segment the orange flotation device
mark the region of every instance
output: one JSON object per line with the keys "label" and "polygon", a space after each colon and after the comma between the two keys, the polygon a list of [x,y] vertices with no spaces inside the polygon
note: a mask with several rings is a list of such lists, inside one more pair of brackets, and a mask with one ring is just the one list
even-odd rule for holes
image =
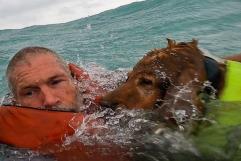
{"label": "orange flotation device", "polygon": [[71,72],[72,78],[73,76],[76,80],[81,81],[88,81],[89,86],[87,88],[85,92],[88,93],[95,93],[95,97],[93,101],[98,104],[101,98],[101,94],[106,93],[106,92],[103,88],[99,86],[97,82],[91,80],[89,74],[81,68],[76,65],[72,63],[69,63],[68,65]]}
{"label": "orange flotation device", "polygon": [[[28,108],[10,106],[8,107],[0,107],[0,142],[16,147],[22,148],[26,148],[35,150],[44,146],[52,144],[61,143],[64,139],[64,137],[70,135],[74,134],[76,126],[81,125],[83,118],[83,114],[79,113],[66,112],[54,111],[41,110]],[[71,125],[71,120],[75,117],[76,124]]]}
{"label": "orange flotation device", "polygon": [[[80,126],[84,118],[84,114],[80,113],[53,111],[42,110],[27,108],[10,106],[8,107],[0,107],[0,142],[6,144],[16,147],[21,148],[26,148],[32,150],[37,151],[41,154],[51,156],[58,161],[113,161],[111,160],[120,161],[124,161],[129,160],[129,156],[126,155],[126,150],[116,145],[85,145],[82,143],[77,141],[72,143],[68,145],[63,146],[66,137],[74,134],[77,127]],[[94,130],[93,133],[94,136]]]}
{"label": "orange flotation device", "polygon": [[[84,146],[81,142],[72,143],[66,147],[67,149],[62,146],[67,136],[72,136],[75,132],[76,128],[80,126],[84,118],[84,114],[82,113],[65,112],[57,111],[42,110],[30,108],[11,106],[2,106],[0,109],[0,143],[8,144],[9,145],[20,148],[26,148],[32,150],[36,150],[42,153],[46,154],[51,153],[58,161],[75,160],[101,160],[105,161],[112,160],[116,160],[115,155],[126,153],[117,146],[111,146],[111,152],[107,155],[100,157],[102,151],[93,151],[94,148],[91,146]],[[85,79],[90,80],[90,76],[80,68],[73,64],[69,65],[72,75],[77,79]],[[92,82],[94,85],[92,90],[96,88],[100,89],[96,83]],[[90,157],[89,155],[89,150],[93,153]],[[117,158],[117,160],[126,160],[121,158]],[[96,148],[100,145],[95,145]]]}

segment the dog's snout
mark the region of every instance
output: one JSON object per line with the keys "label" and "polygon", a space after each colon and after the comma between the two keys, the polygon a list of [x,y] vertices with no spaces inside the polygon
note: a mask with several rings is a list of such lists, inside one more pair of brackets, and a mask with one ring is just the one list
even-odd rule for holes
{"label": "dog's snout", "polygon": [[115,109],[117,105],[116,103],[106,100],[103,99],[100,101],[100,105],[107,108]]}
{"label": "dog's snout", "polygon": [[111,106],[111,103],[110,102],[105,100],[101,100],[100,103],[101,106],[107,107]]}

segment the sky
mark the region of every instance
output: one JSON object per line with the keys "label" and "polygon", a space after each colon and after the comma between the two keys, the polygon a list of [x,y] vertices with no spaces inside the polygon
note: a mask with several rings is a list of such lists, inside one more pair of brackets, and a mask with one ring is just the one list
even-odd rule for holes
{"label": "sky", "polygon": [[5,29],[17,29],[35,25],[53,24],[67,22],[89,16],[97,14],[106,10],[112,9],[127,4],[138,1],[143,1],[141,0],[0,0],[0,30]]}

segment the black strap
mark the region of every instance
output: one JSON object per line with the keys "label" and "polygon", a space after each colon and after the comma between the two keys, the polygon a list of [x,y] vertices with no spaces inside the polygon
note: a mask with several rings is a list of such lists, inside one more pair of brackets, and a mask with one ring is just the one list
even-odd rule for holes
{"label": "black strap", "polygon": [[207,75],[207,80],[210,81],[212,86],[216,89],[218,88],[219,82],[221,77],[221,73],[218,62],[215,60],[209,57],[205,56],[204,63],[205,68]]}

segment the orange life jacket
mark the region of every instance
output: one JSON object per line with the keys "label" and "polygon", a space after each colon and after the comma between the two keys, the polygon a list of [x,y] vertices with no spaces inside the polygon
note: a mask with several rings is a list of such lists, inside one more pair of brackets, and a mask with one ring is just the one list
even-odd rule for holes
{"label": "orange life jacket", "polygon": [[[80,125],[83,119],[83,114],[79,113],[52,111],[34,109],[21,107],[14,107],[8,106],[10,107],[0,107],[0,142],[11,145],[15,147],[25,148],[32,149],[37,149],[43,146],[47,146],[49,144],[54,144],[62,142],[65,136],[72,135],[75,129],[73,127]],[[72,118],[76,118],[77,124],[70,125]]]}
{"label": "orange life jacket", "polygon": [[106,93],[106,91],[98,85],[99,84],[95,82],[90,79],[90,77],[87,72],[83,70],[83,69],[72,63],[69,63],[68,65],[71,72],[72,78],[73,76],[76,80],[80,81],[84,81],[82,80],[88,81],[89,86],[87,87],[89,88],[85,89],[87,93],[94,93],[95,95],[95,97],[93,101],[98,104],[101,98],[100,94]]}
{"label": "orange life jacket", "polygon": [[[66,136],[70,136],[74,134],[76,128],[82,123],[84,116],[82,113],[63,112],[57,111],[52,111],[42,110],[27,108],[11,107],[0,107],[0,142],[16,147],[29,149],[37,151],[42,154],[48,155],[52,156],[55,160],[60,161],[104,161],[124,161],[129,160],[129,156],[127,155],[126,150],[121,147],[117,145],[85,145],[77,141],[70,144],[71,145],[62,146]],[[93,133],[94,136],[94,130]]]}

